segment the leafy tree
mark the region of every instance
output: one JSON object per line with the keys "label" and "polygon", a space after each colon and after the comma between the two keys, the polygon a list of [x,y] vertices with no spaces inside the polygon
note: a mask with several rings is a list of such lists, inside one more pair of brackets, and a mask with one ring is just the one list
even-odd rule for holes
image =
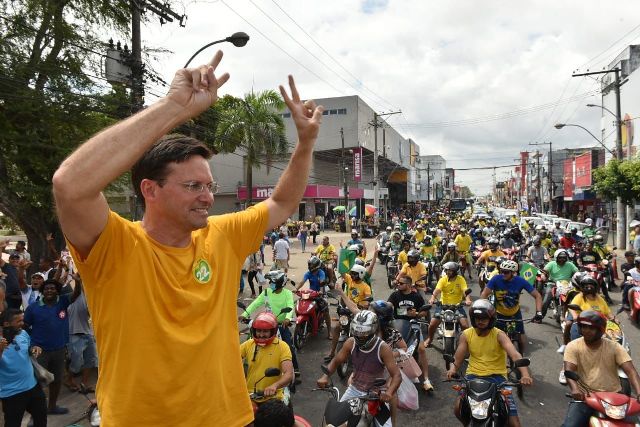
{"label": "leafy tree", "polygon": [[[125,35],[130,17],[129,2],[120,0],[13,0],[0,3],[0,114],[0,211],[16,222],[27,235],[30,251],[36,261],[46,250],[46,233],[57,230],[50,185],[53,173],[63,159],[78,145],[99,130],[112,123],[118,115],[118,108],[126,98],[126,91],[114,92],[101,80],[104,46],[99,37],[105,30]],[[58,244],[62,242],[58,232]]]}
{"label": "leafy tree", "polygon": [[222,151],[232,151],[239,146],[245,150],[247,199],[247,205],[252,204],[253,182],[253,168],[261,166],[261,159],[266,159],[267,172],[274,159],[287,153],[288,144],[286,139],[284,123],[278,112],[285,108],[284,102],[278,93],[272,90],[256,93],[252,92],[245,95],[244,99],[236,98],[228,95],[220,99],[216,107],[219,114],[215,138],[217,147],[222,147]]}
{"label": "leafy tree", "polygon": [[621,162],[613,159],[605,165],[594,170],[593,174],[594,182],[594,188],[598,194],[607,200],[614,200],[619,196],[626,205],[631,205],[636,200],[640,199],[640,160],[636,159]]}

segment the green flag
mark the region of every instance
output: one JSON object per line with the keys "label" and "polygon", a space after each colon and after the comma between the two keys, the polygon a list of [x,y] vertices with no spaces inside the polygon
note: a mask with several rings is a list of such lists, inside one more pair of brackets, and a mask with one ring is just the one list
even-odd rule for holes
{"label": "green flag", "polygon": [[536,276],[539,270],[532,264],[524,262],[521,262],[521,266],[520,268],[519,275],[529,282],[532,286],[535,282]]}
{"label": "green flag", "polygon": [[348,272],[355,263],[356,253],[352,251],[342,248],[340,251],[338,265],[338,271],[340,275]]}

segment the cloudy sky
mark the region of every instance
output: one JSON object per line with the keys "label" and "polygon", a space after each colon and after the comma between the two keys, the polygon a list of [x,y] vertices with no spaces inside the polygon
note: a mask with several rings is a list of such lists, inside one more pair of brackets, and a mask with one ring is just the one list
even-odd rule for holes
{"label": "cloudy sky", "polygon": [[[379,112],[401,110],[403,114],[390,117],[389,122],[403,135],[418,142],[422,154],[439,154],[446,158],[448,167],[461,168],[511,165],[520,151],[536,149],[529,142],[552,141],[555,148],[588,146],[594,142],[589,135],[577,128],[553,129],[554,122],[578,123],[600,135],[601,111],[584,106],[588,103],[600,104],[599,83],[594,77],[571,77],[572,71],[601,70],[629,44],[640,43],[640,8],[636,0],[605,1],[541,0],[518,1],[350,0],[303,1],[283,0],[236,0],[188,1],[174,9],[189,16],[185,29],[171,23],[160,26],[155,18],[143,28],[144,46],[166,47],[171,53],[159,55],[155,67],[168,80],[200,46],[242,30],[252,38],[243,49],[222,43],[225,54],[220,70],[231,72],[231,78],[222,92],[240,96],[251,90],[277,89],[289,73],[295,75],[302,97],[317,98],[357,94]],[[456,171],[457,182],[469,186],[478,195],[490,191],[492,171]],[[158,86],[147,95],[147,103],[166,90]],[[506,178],[512,168],[497,169],[497,180]],[[196,62],[206,61],[213,53],[213,48],[201,54]],[[612,146],[615,135],[606,138]]]}

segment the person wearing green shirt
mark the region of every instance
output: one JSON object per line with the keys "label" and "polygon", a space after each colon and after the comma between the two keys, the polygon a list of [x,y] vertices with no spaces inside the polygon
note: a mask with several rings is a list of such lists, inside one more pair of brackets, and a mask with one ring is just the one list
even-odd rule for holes
{"label": "person wearing green shirt", "polygon": [[[289,345],[292,355],[292,360],[296,377],[299,377],[299,369],[291,332],[289,327],[295,314],[293,295],[292,291],[284,288],[288,280],[285,273],[281,271],[274,271],[264,275],[270,281],[270,286],[263,291],[259,295],[244,311],[238,319],[241,321],[248,319],[254,311],[263,306],[264,306],[276,316],[278,323],[278,327],[281,339]],[[282,310],[288,307],[292,310],[284,314]]]}
{"label": "person wearing green shirt", "polygon": [[[555,282],[563,280],[570,281],[575,273],[579,271],[573,262],[568,260],[568,252],[564,249],[557,249],[554,255],[554,261],[551,261],[544,266],[543,271],[544,274],[547,278],[547,282]],[[545,317],[552,298],[552,290],[553,286],[547,286],[543,299],[542,313]]]}

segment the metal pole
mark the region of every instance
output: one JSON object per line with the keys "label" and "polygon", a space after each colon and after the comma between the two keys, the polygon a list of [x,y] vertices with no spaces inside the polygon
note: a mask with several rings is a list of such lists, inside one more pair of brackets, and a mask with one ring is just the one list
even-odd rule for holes
{"label": "metal pole", "polygon": [[373,177],[374,194],[373,197],[373,206],[379,209],[379,193],[378,170],[378,140],[377,136],[378,122],[378,114],[374,110],[374,124],[373,122],[374,130],[374,154]]}
{"label": "metal pole", "polygon": [[431,191],[430,187],[431,183],[430,178],[430,163],[428,163],[427,166],[427,205],[430,205],[430,199]]}
{"label": "metal pole", "polygon": [[[622,143],[621,116],[620,89],[620,71],[617,67],[615,70],[615,84],[614,82],[616,99],[616,122],[617,130],[616,151],[617,159],[622,162],[624,158],[623,156]],[[616,204],[616,208],[618,217],[617,228],[617,247],[621,249],[627,248],[627,234],[626,207],[622,201],[622,197],[617,197]]]}
{"label": "metal pole", "polygon": [[552,204],[553,206],[553,173],[552,166],[553,168],[552,157],[552,142],[549,142],[548,171],[548,197],[549,195],[548,204],[548,214],[552,214],[553,209]]}
{"label": "metal pole", "polygon": [[142,84],[143,76],[143,72],[141,54],[141,31],[140,27],[141,11],[137,4],[137,2],[132,0],[130,3],[132,18],[131,28],[132,30],[132,64],[131,68],[132,76],[132,86],[131,90],[132,106],[132,113],[135,113],[143,108],[144,89]]}

